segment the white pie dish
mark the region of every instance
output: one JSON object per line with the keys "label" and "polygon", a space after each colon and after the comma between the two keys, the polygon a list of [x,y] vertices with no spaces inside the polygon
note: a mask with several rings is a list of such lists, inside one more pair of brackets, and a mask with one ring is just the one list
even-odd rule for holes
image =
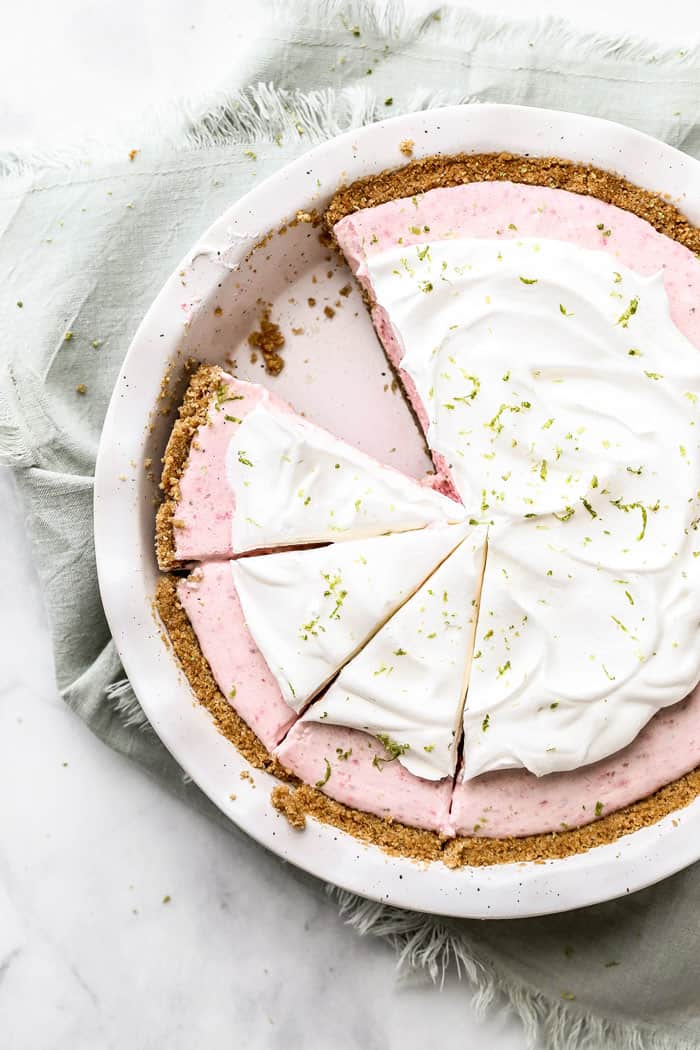
{"label": "white pie dish", "polygon": [[[153,545],[155,484],[148,479],[143,460],[159,461],[173,415],[153,415],[153,430],[147,428],[167,366],[192,355],[217,364],[244,342],[256,319],[256,301],[260,296],[274,303],[274,317],[288,329],[307,308],[301,305],[314,290],[313,276],[327,270],[326,253],[308,224],[293,228],[246,267],[246,254],[267,231],[278,227],[300,210],[321,209],[340,183],[404,162],[398,146],[406,138],[415,140],[415,154],[504,151],[557,156],[614,170],[644,187],[668,193],[691,220],[700,224],[700,164],[678,151],[619,125],[571,114],[507,106],[482,105],[442,109],[400,117],[347,134],[316,148],[266,181],[226,212],[200,240],[160,292],[133,340],[110,403],[99,450],[95,483],[95,535],[101,593],[110,626],[129,678],[155,730],[186,771],[231,820],[281,856],[316,875],[369,897],[420,910],[459,916],[488,917],[528,916],[584,906],[652,884],[699,858],[700,801],[614,843],[563,860],[450,870],[441,864],[420,865],[408,859],[388,856],[329,826],[309,820],[305,832],[295,832],[269,804],[273,778],[254,769],[255,791],[238,779],[248,764],[214,728],[208,713],[194,703],[191,689],[163,642],[151,608],[157,575]],[[399,398],[387,398],[378,374],[387,369],[359,297],[354,308],[339,312],[328,329],[322,320],[303,342],[305,361],[295,363],[293,342],[287,348],[287,368],[270,385],[303,413],[380,457],[365,421],[378,412],[393,414],[399,452],[391,462],[409,472],[421,473],[427,462],[409,413]],[[314,376],[332,370],[339,398],[331,402],[314,394]],[[239,355],[239,375],[258,378],[258,371]],[[215,317],[214,301],[236,316]],[[301,262],[297,250],[303,245],[307,257]],[[290,287],[297,302],[289,305]]]}

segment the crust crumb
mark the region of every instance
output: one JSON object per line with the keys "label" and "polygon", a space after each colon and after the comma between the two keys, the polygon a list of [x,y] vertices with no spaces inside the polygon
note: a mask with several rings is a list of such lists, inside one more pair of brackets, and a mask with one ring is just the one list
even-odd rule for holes
{"label": "crust crumb", "polygon": [[273,788],[271,795],[271,803],[276,810],[286,817],[291,827],[298,830],[304,830],[306,826],[306,817],[303,805],[298,804],[297,793],[292,791],[286,786],[280,785]]}
{"label": "crust crumb", "polygon": [[412,157],[415,144],[414,140],[410,139],[405,139],[400,142],[399,147],[400,152],[407,157]]}
{"label": "crust crumb", "polygon": [[269,304],[265,304],[259,322],[259,329],[250,334],[247,341],[250,347],[261,352],[267,373],[273,376],[278,376],[284,366],[284,361],[278,352],[285,344],[285,338],[278,324],[270,320],[270,314],[271,308]]}

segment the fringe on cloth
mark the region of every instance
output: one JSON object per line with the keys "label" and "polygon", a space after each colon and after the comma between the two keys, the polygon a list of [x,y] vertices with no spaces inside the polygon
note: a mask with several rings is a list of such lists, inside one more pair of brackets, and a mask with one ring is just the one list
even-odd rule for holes
{"label": "fringe on cloth", "polygon": [[341,917],[361,935],[369,935],[385,939],[396,952],[398,976],[422,973],[440,987],[450,973],[467,982],[473,992],[472,1004],[478,1017],[484,1017],[492,1008],[507,1004],[522,1023],[528,1050],[622,1050],[698,1050],[696,1044],[644,1028],[613,1022],[582,1011],[573,1003],[552,1001],[531,987],[498,974],[465,933],[459,931],[456,923],[437,917],[395,908],[359,897],[329,884],[327,894],[337,903]]}
{"label": "fringe on cloth", "polygon": [[[435,47],[449,45],[468,55],[485,45],[497,43],[500,53],[528,53],[542,58],[531,66],[532,71],[559,69],[569,77],[585,70],[587,61],[621,63],[643,66],[671,64],[690,73],[700,59],[700,47],[661,46],[634,33],[616,37],[599,32],[574,31],[566,20],[557,16],[534,19],[507,19],[447,5],[412,4],[409,12],[401,0],[274,0],[261,12],[260,39],[271,26],[277,39],[297,37],[302,26],[307,40],[316,32],[342,29],[381,51],[381,45],[398,50],[422,43]],[[112,128],[108,138],[92,136],[68,147],[49,150],[6,151],[0,154],[0,176],[29,175],[46,168],[69,171],[87,165],[123,161],[126,150],[153,142],[160,148],[189,152],[220,146],[299,138],[314,143],[388,115],[385,106],[365,83],[306,92],[260,83],[241,90],[225,87],[151,108],[141,127]],[[417,89],[393,98],[392,115],[478,100],[458,91],[428,92]]]}
{"label": "fringe on cloth", "polygon": [[153,732],[151,725],[128,679],[123,678],[105,687],[105,696],[107,700],[113,707],[125,727],[146,731]]}

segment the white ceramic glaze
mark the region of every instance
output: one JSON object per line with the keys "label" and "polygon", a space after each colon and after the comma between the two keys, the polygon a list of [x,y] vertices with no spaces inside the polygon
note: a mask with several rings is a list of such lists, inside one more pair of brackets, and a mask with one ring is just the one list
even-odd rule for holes
{"label": "white ceramic glaze", "polygon": [[[383,390],[390,376],[359,297],[354,291],[330,323],[323,316],[319,287],[330,264],[313,228],[305,223],[272,240],[251,266],[245,258],[262,234],[293,216],[298,209],[322,208],[340,183],[401,163],[400,141],[413,138],[416,154],[497,151],[559,156],[615,170],[640,185],[667,193],[691,220],[700,224],[700,164],[674,149],[620,125],[578,115],[512,106],[470,105],[397,117],[344,135],[318,147],[261,184],[231,208],[206,232],[161,291],[133,339],[110,403],[99,452],[95,480],[95,533],[101,593],[110,626],[129,678],[155,730],[185,770],[233,821],[281,857],[319,876],[361,894],[402,907],[456,916],[489,917],[529,916],[575,908],[623,895],[662,879],[700,858],[700,801],[617,842],[564,860],[450,870],[438,863],[426,865],[386,855],[330,827],[309,820],[303,833],[294,831],[269,803],[273,778],[252,770],[257,790],[240,790],[240,773],[249,767],[235,749],[215,731],[207,713],[194,702],[189,686],[163,642],[151,606],[157,575],[153,547],[155,486],[142,465],[147,457],[157,464],[174,417],[153,414],[166,368],[171,362],[174,376],[187,355],[223,363],[230,354],[238,358],[237,374],[254,380],[265,377],[243,349],[256,320],[256,300],[261,296],[273,304],[274,318],[286,329],[308,317],[303,343],[288,339],[286,368],[272,386],[301,412],[393,466],[419,475],[428,465],[416,428],[400,397]],[[378,444],[377,429],[367,423],[380,414],[396,438],[391,450]],[[345,278],[338,268],[326,296],[329,303]],[[315,314],[305,304],[308,295],[320,296]],[[336,395],[327,397],[328,375]]]}

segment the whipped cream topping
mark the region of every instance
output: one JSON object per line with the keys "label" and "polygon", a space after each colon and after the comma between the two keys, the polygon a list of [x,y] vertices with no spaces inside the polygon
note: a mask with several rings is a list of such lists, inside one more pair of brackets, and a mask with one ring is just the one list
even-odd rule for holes
{"label": "whipped cream topping", "polygon": [[523,766],[540,775],[594,761],[625,747],[655,711],[686,696],[700,679],[700,648],[695,643],[700,615],[700,538],[698,534],[700,466],[700,355],[672,322],[662,273],[643,277],[599,252],[544,238],[500,241],[453,239],[384,251],[366,261],[372,288],[405,352],[400,365],[414,384],[428,416],[428,444],[445,458],[470,521],[489,526],[489,547],[472,679],[465,711],[465,777],[487,770]]}
{"label": "whipped cream topping", "polygon": [[623,560],[594,563],[566,545],[551,542],[547,531],[537,531],[527,522],[491,532],[467,707],[464,714],[464,779],[489,770],[523,766],[538,775],[577,768],[608,756],[633,740],[656,711],[686,696],[698,678],[698,574],[675,573],[672,550],[667,566],[629,571]]}
{"label": "whipped cream topping", "polygon": [[227,453],[227,475],[237,500],[233,516],[233,550],[239,552],[260,548],[355,539],[422,528],[433,523],[448,523],[463,520],[463,509],[458,503],[380,463],[315,425],[260,404],[242,420],[233,435]]}
{"label": "whipped cream topping", "polygon": [[297,712],[338,672],[424,581],[465,536],[465,526],[448,525],[331,545],[327,547],[243,558],[229,563],[248,630],[278,683],[283,699]]}
{"label": "whipped cream topping", "polygon": [[472,529],[469,535],[343,670],[328,691],[304,714],[304,720],[358,729],[375,735],[384,745],[387,758],[375,757],[375,766],[397,759],[410,773],[428,780],[438,780],[453,775],[456,763],[463,704],[467,688],[485,549],[486,529]]}

